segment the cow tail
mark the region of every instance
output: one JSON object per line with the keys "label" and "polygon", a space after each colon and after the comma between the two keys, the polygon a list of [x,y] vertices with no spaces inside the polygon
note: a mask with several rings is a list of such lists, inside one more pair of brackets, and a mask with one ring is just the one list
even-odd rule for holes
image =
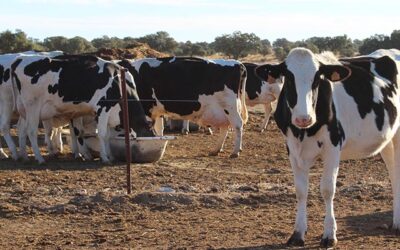
{"label": "cow tail", "polygon": [[240,64],[240,78],[239,91],[241,106],[241,117],[243,121],[244,124],[246,124],[248,120],[248,113],[245,100],[246,98],[246,88],[247,72],[245,67],[241,62]]}

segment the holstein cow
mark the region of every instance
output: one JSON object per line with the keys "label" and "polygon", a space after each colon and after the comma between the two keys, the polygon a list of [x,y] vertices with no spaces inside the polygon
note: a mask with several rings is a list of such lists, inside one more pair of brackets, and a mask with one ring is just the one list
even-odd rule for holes
{"label": "holstein cow", "polygon": [[[0,55],[0,131],[3,135],[9,149],[14,160],[17,160],[19,157],[17,153],[16,147],[14,142],[11,137],[10,132],[11,119],[14,111],[15,102],[12,88],[11,71],[11,66],[14,61],[18,56],[25,55],[40,55],[55,56],[63,54],[63,52],[59,51],[43,52],[28,51],[24,52],[18,53],[13,53]],[[7,158],[8,156],[3,150],[0,145],[0,158]]]}
{"label": "holstein cow", "polygon": [[124,60],[119,63],[128,69],[134,77],[138,92],[140,98],[146,114],[155,122],[155,130],[161,136],[163,132],[163,124],[161,116],[165,115],[173,119],[190,120],[202,126],[221,128],[221,134],[217,146],[209,155],[217,155],[222,149],[230,125],[236,133],[234,150],[230,157],[237,157],[242,148],[242,139],[243,125],[247,120],[247,110],[245,104],[245,91],[246,71],[244,65],[234,60],[227,60],[222,63],[218,63],[208,60],[190,57],[169,57],[167,58],[148,58],[135,61]]}
{"label": "holstein cow", "polygon": [[398,86],[400,78],[398,72],[400,51],[396,52],[397,61],[393,56],[381,56],[377,55],[353,60],[338,61],[332,53],[314,54],[309,49],[295,48],[288,55],[283,63],[276,65],[264,65],[257,68],[255,73],[262,79],[284,77],[284,84],[275,115],[276,123],[285,136],[291,166],[294,174],[297,202],[297,211],[294,232],[288,241],[288,245],[304,245],[304,239],[307,228],[307,211],[308,174],[311,167],[318,158],[322,158],[324,167],[320,187],[321,193],[325,202],[326,210],[323,233],[321,243],[324,248],[337,244],[336,231],[337,227],[334,215],[333,202],[339,165],[339,160],[364,158],[380,153],[385,162],[388,169],[393,190],[393,229],[400,230],[400,146],[399,113],[400,104]]}
{"label": "holstein cow", "polygon": [[276,109],[277,101],[283,85],[280,78],[274,80],[271,78],[262,80],[257,77],[255,73],[255,68],[259,65],[252,63],[244,63],[247,71],[246,92],[246,106],[253,107],[259,104],[263,105],[265,112],[264,116],[264,120],[261,126],[261,133],[266,129],[270,116]]}
{"label": "holstein cow", "polygon": [[[247,72],[246,89],[246,106],[253,107],[260,104],[264,106],[265,113],[263,122],[261,126],[260,132],[262,132],[266,129],[270,116],[276,109],[277,101],[283,85],[281,79],[276,79],[276,82],[272,82],[272,79],[266,80],[260,80],[255,74],[255,68],[259,65],[252,63],[242,63],[245,67]],[[185,120],[182,126],[182,134],[188,134],[189,130],[189,121]],[[224,61],[222,58],[217,60],[211,60],[217,63],[223,63]],[[208,127],[208,133],[212,135],[212,130]]]}
{"label": "holstein cow", "polygon": [[[39,120],[61,119],[70,120],[85,115],[93,115],[98,123],[97,127],[100,144],[100,155],[103,162],[107,163],[112,160],[108,140],[108,126],[118,125],[110,123],[110,110],[117,105],[121,96],[121,87],[120,66],[93,56],[61,56],[53,58],[38,56],[21,56],[16,59],[12,66],[13,86],[17,96],[17,108],[22,117],[26,118],[27,131],[36,159],[41,163],[45,162],[39,151],[37,140],[37,132]],[[143,110],[139,102],[132,75],[127,72],[126,76],[127,84],[128,99],[132,100],[129,104],[129,116],[131,128],[140,136],[151,136],[150,127],[145,118]]]}

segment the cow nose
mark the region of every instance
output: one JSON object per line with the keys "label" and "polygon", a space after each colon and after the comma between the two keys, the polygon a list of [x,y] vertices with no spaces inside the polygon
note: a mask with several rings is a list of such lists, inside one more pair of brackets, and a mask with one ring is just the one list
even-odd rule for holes
{"label": "cow nose", "polygon": [[300,116],[295,118],[295,124],[297,127],[304,128],[309,126],[310,124],[311,126],[312,120],[311,116],[307,116],[309,115],[305,116]]}

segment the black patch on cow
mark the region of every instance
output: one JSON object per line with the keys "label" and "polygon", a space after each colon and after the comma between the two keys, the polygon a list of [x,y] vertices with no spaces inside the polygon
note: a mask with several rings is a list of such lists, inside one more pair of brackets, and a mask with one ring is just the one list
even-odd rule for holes
{"label": "black patch on cow", "polygon": [[[383,96],[383,102],[378,103],[374,102],[374,95],[373,88],[374,76],[369,69],[372,63],[374,63],[379,75],[384,73],[386,79],[393,78],[393,74],[389,74],[388,70],[382,70],[382,67],[386,67],[386,65],[391,72],[397,72],[396,66],[393,61],[389,57],[389,61],[380,59],[369,62],[364,61],[361,63],[357,61],[356,65],[352,63],[347,65],[352,71],[351,77],[343,81],[343,86],[347,93],[354,98],[361,118],[364,119],[368,113],[373,111],[375,114],[375,122],[378,130],[381,131],[384,123],[385,111],[386,110],[389,116],[389,122],[392,127],[397,116],[397,111],[394,105],[389,99],[389,97],[393,97],[397,83],[396,81],[389,82],[386,87],[381,87],[380,90]],[[379,68],[380,73],[378,71]]]}
{"label": "black patch on cow", "polygon": [[285,144],[288,156],[290,155],[290,150],[287,144]]}
{"label": "black patch on cow", "polygon": [[19,92],[21,91],[21,83],[18,77],[15,73],[15,70],[17,66],[21,63],[22,59],[18,59],[14,61],[11,66],[12,74],[11,72],[11,77],[13,78]]}
{"label": "black patch on cow", "polygon": [[143,99],[142,104],[146,115],[151,116],[150,111],[156,104],[153,94],[153,88],[156,97],[164,106],[167,111],[181,115],[189,115],[200,109],[200,104],[198,100],[200,95],[211,95],[219,91],[223,91],[225,87],[231,89],[234,93],[239,94],[242,70],[240,64],[232,66],[224,66],[206,61],[202,59],[193,57],[169,57],[154,59],[161,63],[156,67],[151,67],[148,62],[143,62],[138,71],[127,61],[120,61],[120,65],[127,68],[134,77],[135,82],[140,99]]}
{"label": "black patch on cow", "polygon": [[4,83],[3,82],[4,68],[1,64],[0,66],[0,84]]}
{"label": "black patch on cow", "polygon": [[224,109],[225,114],[229,115],[229,114],[228,110]]}
{"label": "black patch on cow", "polygon": [[73,127],[74,132],[75,136],[79,136],[79,129],[75,127]]}
{"label": "black patch on cow", "polygon": [[255,73],[255,69],[258,65],[257,64],[249,63],[243,63],[246,68],[247,74],[246,87],[246,91],[247,95],[250,100],[253,100],[257,98],[261,92],[261,88],[264,83],[264,82],[257,77]]}
{"label": "black patch on cow", "polygon": [[78,137],[78,141],[80,145],[83,145],[84,141],[82,137]]}
{"label": "black patch on cow", "polygon": [[295,84],[295,79],[293,74],[289,71],[287,71],[285,75],[285,83],[287,86],[287,91],[283,93],[285,93],[285,97],[289,106],[289,107],[293,109],[296,106],[297,102],[297,92]]}
{"label": "black patch on cow", "polygon": [[9,80],[10,76],[10,70],[8,67],[4,72],[3,81],[6,82]]}
{"label": "black patch on cow", "polygon": [[323,142],[319,141],[317,141],[317,144],[320,149],[323,145]]}

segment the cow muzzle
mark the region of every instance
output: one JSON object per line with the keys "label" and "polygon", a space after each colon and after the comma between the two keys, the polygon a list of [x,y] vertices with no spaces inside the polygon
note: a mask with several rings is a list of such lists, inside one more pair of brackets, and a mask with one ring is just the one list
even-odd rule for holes
{"label": "cow muzzle", "polygon": [[305,116],[300,116],[296,117],[294,121],[294,125],[299,128],[307,128],[311,126],[313,122],[312,121],[312,117],[308,115],[303,115]]}

